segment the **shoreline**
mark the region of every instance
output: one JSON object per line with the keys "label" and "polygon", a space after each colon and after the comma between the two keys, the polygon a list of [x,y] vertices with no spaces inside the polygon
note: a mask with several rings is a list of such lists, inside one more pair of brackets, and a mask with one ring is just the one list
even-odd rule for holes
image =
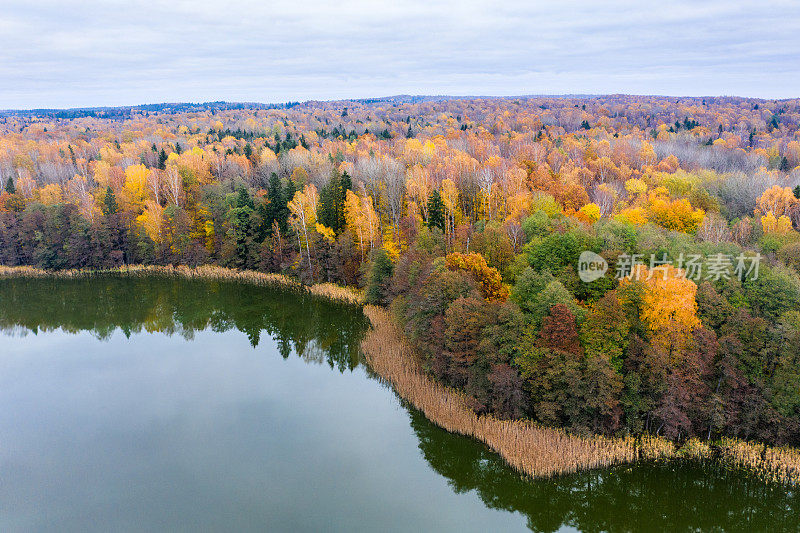
{"label": "shoreline", "polygon": [[410,346],[384,309],[366,304],[364,311],[373,326],[361,344],[369,365],[380,376],[391,384],[398,395],[423,413],[430,421],[448,431],[475,438],[497,453],[516,471],[535,478],[544,478],[586,470],[654,460],[714,460],[723,468],[741,469],[756,475],[765,481],[796,485],[800,484],[800,449],[751,443],[725,437],[711,443],[691,439],[678,448],[674,442],[655,436],[625,437],[583,436],[571,434],[562,429],[545,427],[525,419],[503,420],[488,416],[479,416],[468,408],[462,393],[437,382],[424,373]]}
{"label": "shoreline", "polygon": [[579,436],[561,429],[545,427],[525,419],[505,420],[475,414],[467,405],[462,393],[438,383],[423,371],[411,348],[384,308],[363,304],[363,297],[357,290],[328,283],[305,285],[293,278],[280,274],[243,271],[208,265],[198,267],[134,265],[115,269],[49,271],[26,266],[14,267],[0,266],[0,278],[52,278],[59,279],[88,278],[95,275],[118,274],[133,276],[156,276],[241,282],[257,285],[306,290],[311,294],[341,303],[361,306],[371,325],[361,345],[367,363],[377,375],[391,385],[397,395],[423,413],[428,420],[449,432],[464,435],[478,440],[502,457],[509,466],[525,476],[544,478],[586,470],[636,463],[640,461],[689,459],[717,461],[721,467],[744,470],[757,475],[765,481],[796,485],[800,484],[800,449],[768,446],[724,437],[711,443],[691,439],[678,448],[674,443],[663,438],[646,435],[637,438],[629,437]]}
{"label": "shoreline", "polygon": [[82,269],[52,271],[26,266],[9,267],[0,265],[0,279],[9,278],[45,278],[66,279],[89,278],[96,275],[117,274],[129,276],[146,276],[179,277],[185,279],[195,279],[239,282],[262,286],[272,286],[307,291],[311,294],[342,303],[353,305],[362,305],[363,297],[357,290],[325,282],[311,285],[306,285],[295,279],[282,274],[260,272],[249,270],[237,270],[210,265],[194,267],[182,266],[133,265],[125,267],[98,270]]}

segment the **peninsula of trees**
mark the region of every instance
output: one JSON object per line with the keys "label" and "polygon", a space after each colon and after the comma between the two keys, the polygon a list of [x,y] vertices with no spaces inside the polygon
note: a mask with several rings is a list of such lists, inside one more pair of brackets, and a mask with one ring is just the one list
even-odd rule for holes
{"label": "peninsula of trees", "polygon": [[[603,96],[581,98],[409,99],[257,105],[149,106],[87,112],[33,112],[0,114],[0,265],[30,265],[45,269],[108,268],[131,264],[215,266],[288,274],[309,283],[329,282],[365,288],[367,302],[385,305],[422,360],[422,368],[440,382],[463,391],[473,411],[501,418],[526,418],[579,433],[614,435],[656,434],[678,441],[729,437],[800,446],[800,161],[800,100]],[[599,279],[588,282],[580,277],[579,259],[583,251],[594,252],[611,266]]]}

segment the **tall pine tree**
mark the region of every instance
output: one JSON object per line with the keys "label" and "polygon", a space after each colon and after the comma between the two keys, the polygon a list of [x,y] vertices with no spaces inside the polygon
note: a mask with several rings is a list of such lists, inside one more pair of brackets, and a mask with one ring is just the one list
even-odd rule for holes
{"label": "tall pine tree", "polygon": [[429,198],[428,203],[428,226],[431,228],[437,227],[443,232],[445,227],[445,215],[444,206],[439,189],[434,189]]}
{"label": "tall pine tree", "polygon": [[331,176],[329,182],[321,189],[319,197],[320,205],[318,212],[318,219],[321,224],[334,230],[337,235],[343,231],[346,225],[344,208],[347,190],[352,190],[352,181],[349,175],[345,172],[340,175],[338,171],[334,171]]}
{"label": "tall pine tree", "polygon": [[276,219],[278,222],[281,232],[285,233],[288,229],[288,220],[290,213],[288,206],[288,204],[294,197],[297,190],[295,185],[291,178],[289,178],[283,193],[282,200],[276,212]]}
{"label": "tall pine tree", "polygon": [[108,186],[105,192],[105,195],[103,200],[102,209],[103,214],[107,217],[109,217],[117,213],[118,209],[118,205],[112,188]]}
{"label": "tall pine tree", "polygon": [[162,148],[159,153],[158,166],[159,169],[164,170],[166,167],[166,162],[168,158],[168,157],[164,149]]}

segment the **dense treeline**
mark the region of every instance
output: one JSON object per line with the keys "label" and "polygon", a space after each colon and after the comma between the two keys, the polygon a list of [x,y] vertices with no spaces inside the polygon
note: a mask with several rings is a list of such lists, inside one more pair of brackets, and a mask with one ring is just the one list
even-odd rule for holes
{"label": "dense treeline", "polygon": [[[612,434],[650,432],[678,439],[729,436],[800,445],[800,186],[800,100],[760,101],[734,98],[680,99],[614,96],[585,99],[521,99],[353,102],[294,105],[279,109],[215,109],[133,116],[119,122],[90,117],[13,116],[0,123],[0,263],[53,269],[114,267],[126,264],[209,264],[292,274],[306,281],[329,281],[365,287],[368,301],[388,305],[435,378],[466,392],[475,411],[503,417],[526,417],[576,431]],[[577,268],[582,251],[593,251],[609,263],[609,270],[596,281],[582,281]]]}

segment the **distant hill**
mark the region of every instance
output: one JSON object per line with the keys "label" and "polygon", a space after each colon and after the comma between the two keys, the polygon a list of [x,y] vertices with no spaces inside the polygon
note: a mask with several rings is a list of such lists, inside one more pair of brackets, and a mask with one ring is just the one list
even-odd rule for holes
{"label": "distant hill", "polygon": [[[402,94],[382,97],[332,100],[311,100],[303,102],[295,101],[280,103],[236,102],[219,101],[196,103],[186,102],[146,104],[127,106],[110,107],[52,108],[45,108],[22,110],[18,109],[0,110],[0,116],[35,117],[48,117],[56,119],[71,119],[87,117],[121,120],[127,119],[134,115],[151,114],[175,114],[188,112],[223,111],[242,109],[289,109],[299,106],[331,105],[354,103],[363,105],[382,104],[413,104],[459,100],[484,99],[488,100],[561,99],[594,99],[608,96],[621,97],[636,97],[641,95],[564,94],[560,95],[534,94],[511,96],[467,95],[415,95]],[[688,97],[660,96],[664,98],[698,101],[726,97]],[[763,101],[762,99],[744,98],[744,100]]]}
{"label": "distant hill", "polygon": [[130,106],[108,107],[97,107],[58,109],[2,110],[0,116],[42,116],[55,118],[68,119],[87,117],[114,119],[125,119],[137,114],[156,113],[175,114],[196,111],[222,111],[240,109],[286,109],[297,106],[300,102],[273,103],[269,104],[249,102],[236,102],[214,101],[216,102],[192,103],[166,103],[146,104]]}

